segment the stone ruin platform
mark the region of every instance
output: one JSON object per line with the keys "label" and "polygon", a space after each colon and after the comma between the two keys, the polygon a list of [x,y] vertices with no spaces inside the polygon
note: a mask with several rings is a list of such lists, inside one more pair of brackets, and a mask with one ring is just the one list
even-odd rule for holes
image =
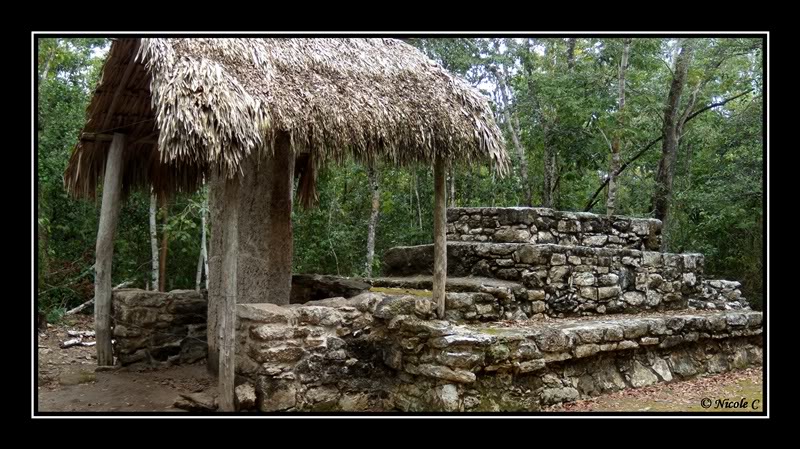
{"label": "stone ruin platform", "polygon": [[238,305],[237,370],[241,382],[253,385],[258,396],[257,408],[262,411],[536,411],[545,406],[627,388],[634,388],[762,364],[761,312],[746,311],[690,311],[535,321],[499,321],[491,323],[460,324],[434,319],[432,302],[428,297],[367,292],[350,299],[338,298],[282,307],[269,304]]}
{"label": "stone ruin platform", "polygon": [[536,411],[548,406],[604,393],[762,365],[762,313],[751,311],[736,282],[705,279],[703,255],[660,253],[662,225],[658,220],[564,212],[538,208],[465,208],[448,210],[446,308],[444,320],[436,319],[431,298],[433,245],[391,248],[383,257],[383,277],[360,280],[372,288],[357,295],[293,304],[283,307],[266,304],[238,305],[237,374],[256,391],[260,411]]}
{"label": "stone ruin platform", "polygon": [[[433,245],[391,248],[383,257],[385,278],[351,279],[317,275],[294,275],[291,305],[237,304],[236,367],[237,392],[254,392],[257,400],[251,408],[262,411],[536,411],[548,406],[621,390],[762,365],[762,313],[750,310],[737,282],[705,278],[703,255],[659,253],[661,225],[657,220],[569,213],[537,208],[469,208],[448,210],[448,269],[445,318],[437,319],[431,298]],[[178,363],[196,358],[206,348],[196,343],[204,337],[205,297],[193,292],[158,293],[126,290],[115,292],[115,351],[121,363]]]}

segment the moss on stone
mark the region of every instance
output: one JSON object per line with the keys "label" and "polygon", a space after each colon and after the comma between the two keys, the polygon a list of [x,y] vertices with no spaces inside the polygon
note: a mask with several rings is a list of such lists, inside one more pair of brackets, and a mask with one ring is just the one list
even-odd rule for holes
{"label": "moss on stone", "polygon": [[428,290],[409,289],[401,288],[375,287],[370,288],[371,293],[372,292],[390,294],[395,294],[410,295],[424,297],[432,297],[432,292]]}

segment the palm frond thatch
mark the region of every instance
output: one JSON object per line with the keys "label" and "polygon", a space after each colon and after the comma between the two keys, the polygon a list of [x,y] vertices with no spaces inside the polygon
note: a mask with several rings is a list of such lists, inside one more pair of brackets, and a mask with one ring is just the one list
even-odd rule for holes
{"label": "palm frond thatch", "polygon": [[508,160],[502,136],[486,99],[468,84],[450,74],[412,46],[394,39],[264,38],[116,39],[114,42],[87,111],[88,119],[65,173],[65,185],[73,195],[92,197],[98,178],[102,175],[111,132],[127,133],[124,188],[152,185],[158,192],[192,191],[209,169],[236,177],[242,160],[265,151],[272,151],[279,132],[287,134],[296,155],[307,153],[314,171],[324,163],[352,157],[368,164],[380,159],[392,164],[431,163],[436,157],[467,162],[489,160],[500,173],[507,172]]}

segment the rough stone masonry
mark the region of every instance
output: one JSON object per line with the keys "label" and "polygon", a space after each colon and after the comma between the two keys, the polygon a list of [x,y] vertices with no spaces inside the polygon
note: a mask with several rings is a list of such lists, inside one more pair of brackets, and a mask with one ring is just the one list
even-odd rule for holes
{"label": "rough stone masonry", "polygon": [[181,363],[191,363],[205,358],[207,354],[206,331],[206,323],[207,299],[204,293],[193,290],[177,290],[169,292],[158,292],[135,289],[121,289],[114,291],[113,302],[113,320],[114,352],[118,362],[123,365],[135,364],[157,366]]}
{"label": "rough stone masonry", "polygon": [[661,243],[661,224],[660,220],[613,216],[609,217],[588,213],[563,212],[545,208],[449,208],[447,214],[447,237],[449,241],[493,242],[500,243],[531,243],[614,248],[625,248],[658,251]]}
{"label": "rough stone masonry", "polygon": [[567,319],[552,323],[518,322],[514,326],[486,324],[464,325],[434,319],[431,299],[417,296],[365,293],[349,299],[337,298],[290,306],[263,304],[238,305],[237,371],[242,391],[255,390],[257,399],[252,406],[264,412],[289,411],[371,410],[438,411],[529,411],[553,404],[626,388],[633,388],[761,364],[761,313],[749,311],[733,312],[690,312],[643,316],[618,315],[611,319]]}
{"label": "rough stone masonry", "polygon": [[[384,272],[395,277],[358,280],[319,276],[296,276],[291,305],[239,304],[236,340],[237,408],[264,412],[313,411],[533,411],[549,405],[615,391],[760,365],[762,361],[762,314],[750,310],[737,282],[705,279],[703,255],[658,253],[661,223],[655,220],[567,213],[535,208],[481,208],[449,210],[448,272],[445,321],[436,318],[430,298],[433,245],[391,248],[384,256]],[[192,361],[204,357],[206,296],[193,291],[158,293],[129,289],[114,293],[115,351],[120,363],[159,365]]]}

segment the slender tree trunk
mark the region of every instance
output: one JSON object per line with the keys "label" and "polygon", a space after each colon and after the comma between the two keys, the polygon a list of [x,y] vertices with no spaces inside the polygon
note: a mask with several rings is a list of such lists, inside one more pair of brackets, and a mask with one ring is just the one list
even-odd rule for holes
{"label": "slender tree trunk", "polygon": [[414,212],[414,182],[413,175],[414,174],[410,173],[409,182],[409,213],[408,213],[410,220],[410,225],[413,227],[415,223]]}
{"label": "slender tree trunk", "polygon": [[203,265],[202,243],[201,248],[199,253],[197,266],[196,273],[196,283],[195,287],[196,291],[201,291],[201,286],[204,263]]}
{"label": "slender tree trunk", "polygon": [[450,170],[450,178],[449,189],[450,195],[449,193],[448,207],[456,207],[456,201],[455,178],[455,167],[451,165]]}
{"label": "slender tree trunk", "polygon": [[609,173],[608,194],[606,209],[608,216],[614,215],[616,211],[617,187],[616,177],[615,173],[619,170],[620,164],[620,134],[624,125],[624,120],[623,116],[625,104],[625,76],[628,63],[629,48],[631,40],[629,37],[623,40],[623,51],[620,63],[619,74],[619,94],[617,131],[612,139],[611,152],[611,161]]}
{"label": "slender tree trunk", "polygon": [[567,61],[568,69],[571,70],[573,69],[575,62],[575,52],[576,38],[569,38],[567,42],[568,44],[567,57]]}
{"label": "slender tree trunk", "polygon": [[372,194],[371,212],[368,230],[367,247],[365,274],[368,278],[372,276],[372,269],[374,257],[375,241],[376,227],[379,215],[380,197],[380,193],[376,169],[371,166],[368,169],[368,175],[370,187]]}
{"label": "slender tree trunk", "polygon": [[96,246],[95,281],[95,324],[97,359],[98,366],[106,366],[113,365],[113,354],[111,338],[112,286],[112,264],[114,248],[114,240],[121,207],[121,200],[123,164],[123,154],[125,143],[125,134],[115,133],[108,153],[104,175],[102,203]]}
{"label": "slender tree trunk", "polygon": [[208,196],[206,195],[201,207],[201,239],[200,252],[198,260],[196,279],[196,290],[200,291],[204,271],[205,273],[205,286],[208,290],[208,262],[206,242],[206,218],[208,207]]}
{"label": "slender tree trunk", "polygon": [[208,190],[206,187],[202,213],[201,217],[202,229],[201,241],[202,239],[202,253],[204,265],[205,277],[205,287],[208,291],[209,283],[209,266],[208,247],[207,243],[208,239],[208,223],[209,201],[209,195]]}
{"label": "slender tree trunk", "polygon": [[49,68],[57,50],[59,39],[56,39],[56,46],[52,48],[48,55],[46,60],[39,74],[39,81],[41,82],[46,78],[49,71]]}
{"label": "slender tree trunk", "polygon": [[44,280],[44,275],[47,271],[47,236],[46,231],[41,222],[42,216],[41,204],[42,202],[42,194],[41,185],[37,175],[37,231],[38,251],[37,253],[38,257],[39,269],[37,276],[40,288],[43,284]]}
{"label": "slender tree trunk", "polygon": [[688,69],[691,60],[692,50],[687,40],[683,39],[680,44],[681,48],[676,58],[674,73],[664,112],[664,117],[662,149],[662,153],[656,178],[656,189],[653,197],[652,206],[656,218],[662,221],[664,227],[666,227],[672,191],[674,172],[674,167],[677,157],[677,150],[679,143],[680,122],[679,117],[680,100],[685,86]]}
{"label": "slender tree trunk", "polygon": [[166,289],[166,275],[167,259],[169,236],[168,237],[167,225],[169,210],[168,203],[165,194],[161,198],[163,214],[162,227],[162,239],[159,266],[160,273],[159,274],[159,291],[163,293]]}
{"label": "slender tree trunk", "polygon": [[149,218],[151,253],[151,280],[153,289],[155,290],[159,288],[159,253],[158,246],[157,223],[157,200],[156,195],[153,191],[150,198]]}
{"label": "slender tree trunk", "polygon": [[552,144],[552,139],[549,122],[544,117],[543,122],[544,159],[543,206],[546,208],[553,208],[554,204],[554,198],[556,171],[556,151]]}
{"label": "slender tree trunk", "polygon": [[498,73],[497,75],[502,100],[504,105],[503,110],[504,118],[513,142],[519,161],[520,178],[522,182],[525,205],[529,207],[532,205],[532,199],[531,188],[528,179],[528,174],[527,161],[524,149],[520,141],[518,120],[513,121],[507,91],[505,67],[503,67],[503,73]]}
{"label": "slender tree trunk", "polygon": [[[683,126],[691,120],[701,114],[715,107],[722,106],[734,100],[741,98],[753,90],[749,89],[746,91],[723,100],[709,104],[692,113],[684,114],[686,118],[681,120],[681,126]],[[662,141],[664,138],[663,134],[652,140],[639,150],[632,157],[622,164],[615,174],[618,176],[626,169],[645,154],[651,148],[657,143]],[[589,199],[584,207],[584,212],[588,212],[599,201],[598,196],[605,190],[608,183],[608,178],[606,178],[595,191]]]}
{"label": "slender tree trunk", "polygon": [[422,229],[423,225],[422,223],[421,204],[419,192],[418,187],[418,174],[415,169],[414,178],[414,193],[416,197],[417,207],[418,225],[419,229]]}

